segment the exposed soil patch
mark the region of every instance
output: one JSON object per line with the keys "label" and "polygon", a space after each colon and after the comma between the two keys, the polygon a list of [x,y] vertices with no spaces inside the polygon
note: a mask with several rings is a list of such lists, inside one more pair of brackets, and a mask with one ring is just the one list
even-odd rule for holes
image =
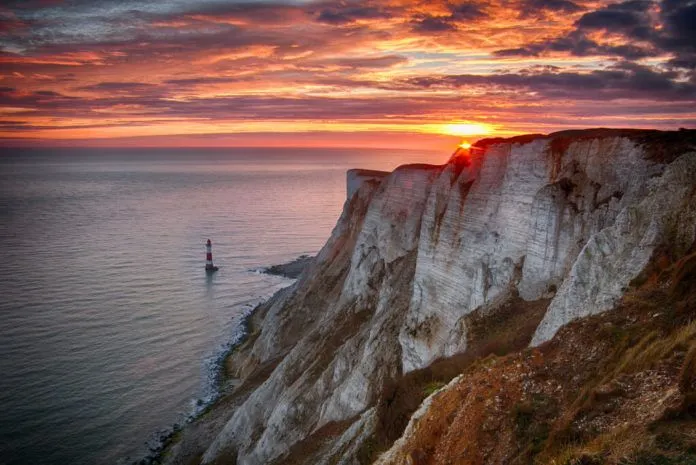
{"label": "exposed soil patch", "polygon": [[304,440],[294,445],[286,456],[274,462],[273,465],[301,465],[309,463],[318,463],[326,447],[332,446],[334,440],[340,436],[357,418],[353,418],[339,422],[331,422],[318,429]]}
{"label": "exposed soil patch", "polygon": [[468,350],[480,357],[484,357],[490,354],[503,355],[527,347],[534,333],[547,309],[551,299],[541,299],[534,301],[526,301],[515,294],[505,302],[488,310],[480,309],[467,316],[468,340]]}

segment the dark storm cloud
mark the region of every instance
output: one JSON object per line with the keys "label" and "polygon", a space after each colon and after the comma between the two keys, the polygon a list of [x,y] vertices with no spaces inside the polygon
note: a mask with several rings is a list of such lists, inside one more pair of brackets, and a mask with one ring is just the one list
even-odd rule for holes
{"label": "dark storm cloud", "polygon": [[664,23],[662,34],[657,40],[660,46],[666,50],[673,52],[675,56],[672,61],[672,65],[694,71],[696,68],[696,1],[665,0],[662,5],[661,16]]}
{"label": "dark storm cloud", "polygon": [[33,94],[39,97],[63,97],[59,93],[52,91],[44,90],[40,90],[42,91],[37,91]]}
{"label": "dark storm cloud", "polygon": [[8,14],[4,14],[0,11],[0,37],[7,34],[12,33],[17,33],[22,30],[27,28],[29,26],[27,23],[17,19],[12,15]]}
{"label": "dark storm cloud", "polygon": [[[607,55],[620,57],[633,60],[657,55],[659,51],[652,43],[656,36],[655,25],[648,11],[657,4],[650,1],[633,0],[626,2],[613,4],[601,9],[585,13],[575,23],[575,29],[564,36],[534,42],[522,47],[511,49],[505,49],[494,52],[499,56],[538,56],[550,52],[567,52],[576,56]],[[606,31],[615,34],[620,34],[633,41],[643,41],[639,44],[629,42],[621,45],[604,44],[591,39],[587,34],[593,31]]]}
{"label": "dark storm cloud", "polygon": [[250,78],[236,77],[207,77],[184,78],[178,79],[170,79],[163,82],[166,84],[171,84],[181,86],[192,86],[208,84],[222,84],[238,82],[243,81]]}
{"label": "dark storm cloud", "polygon": [[603,30],[614,33],[621,33],[629,38],[640,40],[649,40],[654,37],[655,31],[655,25],[648,11],[657,4],[651,1],[632,0],[627,2],[610,5],[602,9],[584,14],[575,24],[578,30],[590,31],[593,30]]}
{"label": "dark storm cloud", "polygon": [[521,10],[523,13],[531,10],[547,10],[568,13],[574,13],[582,10],[582,8],[572,1],[566,0],[527,0],[522,3]]}
{"label": "dark storm cloud", "polygon": [[80,90],[100,92],[104,91],[109,92],[132,92],[152,89],[156,87],[156,86],[150,83],[132,82],[103,82],[96,84],[87,86],[77,87],[76,90]]}
{"label": "dark storm cloud", "polygon": [[632,28],[643,24],[642,19],[640,15],[631,11],[625,11],[617,9],[606,9],[585,14],[576,24],[578,27],[588,29],[606,29],[617,28],[621,29]]}
{"label": "dark storm cloud", "polygon": [[489,17],[483,8],[484,3],[479,4],[475,3],[462,3],[460,4],[450,4],[449,7],[451,14],[450,19],[457,21],[473,21]]}
{"label": "dark storm cloud", "polygon": [[691,1],[687,2],[683,1],[665,1],[662,6],[663,18],[665,22],[665,29],[669,37],[673,38],[675,42],[681,45],[689,45],[696,48],[696,2]]}
{"label": "dark storm cloud", "polygon": [[656,54],[655,49],[649,46],[628,44],[622,45],[609,45],[601,44],[589,38],[583,32],[575,31],[566,36],[533,43],[523,47],[511,49],[497,50],[494,54],[501,57],[516,56],[540,56],[549,52],[566,52],[575,56],[592,56],[601,55],[618,56],[627,59],[633,60],[653,56]]}
{"label": "dark storm cloud", "polygon": [[488,15],[483,9],[482,5],[471,3],[451,4],[446,4],[450,14],[442,16],[436,16],[425,14],[419,14],[414,16],[411,20],[412,30],[421,33],[429,34],[441,32],[456,31],[458,30],[457,24],[463,22],[480,20],[488,17]]}
{"label": "dark storm cloud", "polygon": [[412,21],[412,30],[421,33],[432,33],[452,31],[456,31],[457,29],[455,24],[449,17],[437,17],[427,15],[417,18]]}
{"label": "dark storm cloud", "polygon": [[320,10],[317,15],[317,21],[337,25],[342,25],[354,22],[360,20],[390,18],[392,15],[388,10],[371,6],[348,6],[344,7],[328,7]]}
{"label": "dark storm cloud", "polygon": [[[273,19],[278,19],[286,17],[289,13],[294,12],[303,11],[302,7],[295,5],[276,1],[274,2],[265,2],[244,1],[240,2],[221,2],[208,3],[204,2],[194,3],[189,3],[185,8],[185,14],[196,14],[227,17],[228,16],[239,16],[248,19],[254,19],[263,20],[268,19],[269,15]],[[178,15],[180,12],[174,12],[173,15]]]}
{"label": "dark storm cloud", "polygon": [[[673,53],[672,66],[687,69],[693,69],[696,63],[696,0],[664,0],[660,2],[635,0],[614,4],[586,13],[575,22],[575,29],[564,36],[533,42],[521,47],[499,50],[494,53],[498,56],[539,56],[549,52],[567,52],[576,56],[607,55],[633,60]],[[598,31],[623,36],[627,43],[620,45],[600,43],[588,37],[588,33]],[[655,11],[659,13],[657,17]]]}
{"label": "dark storm cloud", "polygon": [[542,71],[538,72],[514,73],[485,76],[469,74],[413,78],[396,83],[396,87],[401,86],[423,88],[465,88],[473,86],[488,87],[497,87],[516,90],[521,89],[539,94],[539,98],[558,99],[597,100],[634,99],[646,98],[664,100],[685,100],[696,101],[696,85],[675,80],[679,75],[675,72],[662,72],[640,65],[625,62],[608,69],[592,71],[588,73]]}
{"label": "dark storm cloud", "polygon": [[81,103],[79,98],[65,95],[51,91],[39,91],[28,93],[22,93],[16,90],[0,92],[0,106],[17,107],[35,111],[50,110],[65,108],[72,106],[79,107]]}

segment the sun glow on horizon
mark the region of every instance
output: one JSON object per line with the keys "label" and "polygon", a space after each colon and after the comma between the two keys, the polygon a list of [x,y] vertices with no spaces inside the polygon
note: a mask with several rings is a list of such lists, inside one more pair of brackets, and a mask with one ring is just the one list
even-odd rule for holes
{"label": "sun glow on horizon", "polygon": [[489,125],[476,123],[451,123],[449,124],[445,124],[440,127],[440,132],[443,134],[457,136],[486,135],[491,133],[492,129]]}
{"label": "sun glow on horizon", "polygon": [[459,144],[459,148],[466,149],[470,149],[472,146],[472,144],[466,141],[463,141],[463,142]]}

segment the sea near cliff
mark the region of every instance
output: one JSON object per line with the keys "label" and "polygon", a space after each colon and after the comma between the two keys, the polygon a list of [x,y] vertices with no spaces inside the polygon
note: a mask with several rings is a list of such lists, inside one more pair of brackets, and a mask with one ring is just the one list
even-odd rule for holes
{"label": "sea near cliff", "polygon": [[[0,464],[129,463],[147,454],[161,432],[186,420],[214,396],[217,362],[238,334],[241,320],[252,307],[292,281],[258,272],[260,268],[317,252],[330,234],[345,199],[345,171],[351,167],[390,170],[403,163],[444,163],[449,154],[402,151],[311,149],[6,149],[0,150],[0,409]],[[213,254],[220,271],[211,277],[204,274],[204,240],[213,240]]]}

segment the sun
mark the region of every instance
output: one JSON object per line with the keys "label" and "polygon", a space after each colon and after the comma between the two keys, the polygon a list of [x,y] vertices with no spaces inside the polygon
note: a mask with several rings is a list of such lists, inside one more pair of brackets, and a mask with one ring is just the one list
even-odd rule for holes
{"label": "sun", "polygon": [[491,129],[488,125],[475,123],[451,123],[449,124],[445,124],[441,126],[441,133],[449,135],[458,136],[485,135],[491,133]]}
{"label": "sun", "polygon": [[470,149],[472,146],[473,145],[466,141],[463,141],[463,142],[459,144],[459,148],[466,149]]}

